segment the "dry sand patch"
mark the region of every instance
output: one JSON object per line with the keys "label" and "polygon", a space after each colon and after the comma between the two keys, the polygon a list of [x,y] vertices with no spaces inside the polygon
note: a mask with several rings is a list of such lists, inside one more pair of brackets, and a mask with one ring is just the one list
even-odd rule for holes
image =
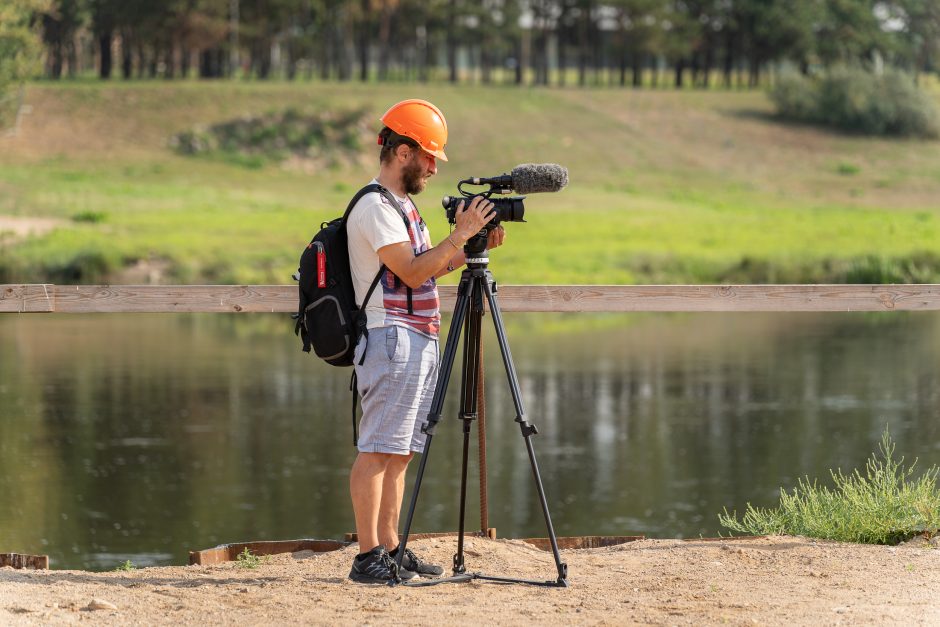
{"label": "dry sand patch", "polygon": [[4,215],[0,215],[0,239],[7,240],[17,240],[32,236],[37,236],[48,232],[62,225],[65,221],[49,218],[36,218]]}
{"label": "dry sand patch", "polygon": [[[253,570],[234,565],[145,568],[129,572],[94,573],[78,571],[16,571],[0,568],[0,621],[12,624],[72,624],[92,619],[97,624],[294,624],[355,625],[387,623],[426,624],[454,621],[469,624],[518,625],[573,624],[610,625],[653,624],[813,625],[860,624],[939,624],[940,612],[936,591],[940,582],[940,549],[872,546],[813,541],[805,538],[776,537],[717,541],[645,540],[607,548],[561,552],[569,567],[571,588],[541,588],[476,581],[425,588],[362,586],[346,580],[355,547],[323,554],[275,555]],[[498,575],[551,579],[555,571],[551,555],[519,541],[467,538],[467,569]],[[452,538],[415,541],[412,547],[424,557],[448,566],[455,547]],[[117,609],[88,609],[93,600],[113,604]]]}

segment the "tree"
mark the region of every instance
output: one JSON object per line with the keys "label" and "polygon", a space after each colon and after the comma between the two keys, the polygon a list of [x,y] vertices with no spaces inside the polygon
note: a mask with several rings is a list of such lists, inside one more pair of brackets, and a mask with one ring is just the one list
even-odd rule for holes
{"label": "tree", "polygon": [[22,98],[24,81],[39,70],[41,49],[37,16],[49,7],[39,0],[4,0],[0,5],[0,128],[7,127],[15,120]]}
{"label": "tree", "polygon": [[64,65],[68,61],[70,75],[75,73],[75,34],[85,22],[87,6],[85,0],[53,0],[42,14],[42,28],[43,42],[47,50],[47,64],[46,75],[50,78],[57,79],[61,78]]}
{"label": "tree", "polygon": [[940,3],[935,0],[898,0],[879,5],[883,29],[893,33],[896,40],[897,61],[901,65],[909,67],[915,72],[915,80],[920,72],[940,69]]}
{"label": "tree", "polygon": [[875,0],[823,0],[820,20],[816,33],[817,53],[824,64],[828,66],[838,63],[854,64],[870,60],[873,52],[887,49],[887,37],[875,13],[875,5],[880,4]]}

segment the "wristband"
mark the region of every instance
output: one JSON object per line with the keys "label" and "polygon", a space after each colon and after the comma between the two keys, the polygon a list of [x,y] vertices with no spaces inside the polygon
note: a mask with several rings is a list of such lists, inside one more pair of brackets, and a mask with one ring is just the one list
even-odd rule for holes
{"label": "wristband", "polygon": [[451,245],[453,245],[455,249],[459,251],[461,247],[457,245],[452,239],[450,233],[446,238],[449,243],[450,241]]}

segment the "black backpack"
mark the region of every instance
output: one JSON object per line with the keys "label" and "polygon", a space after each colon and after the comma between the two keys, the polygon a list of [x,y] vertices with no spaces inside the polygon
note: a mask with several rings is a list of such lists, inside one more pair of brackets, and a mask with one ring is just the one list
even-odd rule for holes
{"label": "black backpack", "polygon": [[[362,308],[357,304],[349,260],[346,223],[351,210],[365,194],[376,192],[382,194],[395,208],[401,206],[387,189],[377,184],[370,184],[361,189],[351,200],[342,217],[321,224],[321,228],[301,254],[298,272],[293,276],[299,283],[299,302],[294,333],[302,337],[304,353],[312,351],[329,364],[340,367],[353,365],[355,347],[361,336],[367,333],[365,307],[387,267],[382,264],[367,293]],[[353,392],[352,413],[354,446],[357,442],[356,406],[358,399],[356,375],[353,371],[349,389]],[[402,214],[407,229],[408,218]]]}
{"label": "black backpack", "polygon": [[[353,365],[353,356],[357,342],[366,331],[366,318],[364,309],[357,304],[349,260],[346,224],[349,214],[358,201],[367,193],[378,192],[391,202],[393,207],[399,207],[398,202],[387,189],[377,184],[370,184],[361,189],[351,200],[342,217],[323,224],[301,255],[298,272],[294,278],[299,281],[299,303],[295,331],[302,339],[304,352],[314,351],[316,355],[331,365],[343,367]],[[363,306],[369,300],[386,268],[382,264],[368,291]]]}

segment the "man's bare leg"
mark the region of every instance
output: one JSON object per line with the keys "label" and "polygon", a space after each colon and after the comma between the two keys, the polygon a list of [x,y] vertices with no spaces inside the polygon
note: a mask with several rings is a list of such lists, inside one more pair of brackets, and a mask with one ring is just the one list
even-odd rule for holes
{"label": "man's bare leg", "polygon": [[407,467],[414,454],[410,453],[406,455],[392,455],[386,468],[378,517],[378,538],[390,551],[396,548],[399,543],[398,532],[400,513],[404,489],[405,478]]}
{"label": "man's bare leg", "polygon": [[401,456],[379,453],[367,453],[359,452],[350,472],[350,491],[355,517],[360,553],[366,553],[380,544],[379,535],[380,506],[383,501],[382,493],[387,468],[392,458]]}

